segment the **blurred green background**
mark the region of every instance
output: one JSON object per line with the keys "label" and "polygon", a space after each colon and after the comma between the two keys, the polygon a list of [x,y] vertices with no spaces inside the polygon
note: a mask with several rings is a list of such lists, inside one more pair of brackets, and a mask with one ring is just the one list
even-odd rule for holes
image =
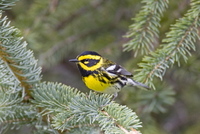
{"label": "blurred green background", "polygon": [[[16,27],[20,30],[24,40],[28,42],[28,47],[33,50],[35,56],[38,60],[39,65],[42,66],[43,81],[49,81],[60,82],[75,87],[84,92],[89,91],[82,82],[79,72],[74,64],[68,62],[69,59],[74,58],[83,51],[90,50],[96,51],[105,57],[123,66],[133,73],[138,67],[137,65],[141,60],[143,56],[141,55],[134,57],[134,52],[123,52],[123,46],[129,39],[123,37],[128,31],[130,25],[134,23],[131,19],[138,13],[143,5],[140,0],[64,0],[20,0],[12,9],[4,12],[10,20],[12,25]],[[119,94],[116,100],[119,104],[126,105],[135,111],[143,123],[143,127],[140,131],[144,134],[197,134],[200,130],[200,91],[199,93],[200,85],[199,79],[200,77],[200,65],[199,40],[196,46],[198,50],[193,52],[186,64],[183,60],[180,67],[176,64],[167,71],[163,81],[155,80],[157,90],[153,91],[143,91],[131,88],[124,88]],[[169,29],[170,25],[175,23],[177,19],[183,16],[190,7],[190,0],[177,0],[169,2],[169,6],[161,20],[160,35],[158,42],[155,46],[159,46],[166,33]],[[21,133],[28,132],[26,128],[22,128],[14,133]]]}

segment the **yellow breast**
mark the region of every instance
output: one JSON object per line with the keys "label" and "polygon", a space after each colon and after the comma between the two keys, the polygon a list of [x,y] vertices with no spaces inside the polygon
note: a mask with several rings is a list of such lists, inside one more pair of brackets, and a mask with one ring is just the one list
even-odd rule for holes
{"label": "yellow breast", "polygon": [[90,89],[97,91],[97,92],[106,93],[106,90],[109,89],[107,88],[111,86],[108,82],[108,81],[105,77],[104,81],[106,82],[104,83],[98,80],[98,77],[95,77],[91,75],[90,75],[86,77],[83,77],[83,80],[87,87]]}

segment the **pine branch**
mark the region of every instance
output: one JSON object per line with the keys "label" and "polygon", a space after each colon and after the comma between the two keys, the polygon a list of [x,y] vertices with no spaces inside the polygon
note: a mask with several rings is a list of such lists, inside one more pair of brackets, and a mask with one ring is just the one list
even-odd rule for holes
{"label": "pine branch", "polygon": [[125,106],[121,106],[110,101],[112,96],[106,94],[100,95],[94,94],[96,93],[91,92],[87,95],[79,92],[77,90],[65,85],[50,83],[42,83],[37,86],[33,93],[34,100],[32,101],[37,107],[42,108],[41,114],[49,116],[49,120],[54,128],[63,131],[74,131],[77,127],[82,128],[80,127],[90,126],[94,128],[99,127],[106,133],[114,133],[116,132],[125,133],[125,129],[128,132],[141,127],[139,120],[137,118],[136,114],[129,109]]}
{"label": "pine branch", "polygon": [[179,19],[175,24],[171,26],[171,31],[170,31],[166,34],[167,38],[163,40],[163,45],[160,46],[163,47],[159,49],[155,52],[151,52],[151,56],[148,56],[144,57],[143,61],[144,62],[139,64],[140,69],[137,70],[139,73],[135,75],[135,79],[139,81],[143,81],[144,83],[148,83],[151,87],[155,88],[152,82],[154,76],[159,77],[161,80],[165,73],[167,68],[171,67],[177,61],[179,65],[181,59],[187,61],[188,54],[190,57],[191,55],[190,49],[195,50],[195,44],[197,37],[198,39],[200,38],[198,34],[198,29],[200,25],[200,2],[197,0],[193,0],[191,3],[191,9],[186,13],[184,17]]}
{"label": "pine branch", "polygon": [[23,89],[23,88],[27,89],[31,88],[34,83],[38,82],[41,78],[40,79],[41,68],[37,66],[37,61],[34,57],[32,51],[26,49],[27,44],[26,42],[22,42],[22,37],[20,37],[20,35],[19,30],[13,27],[11,27],[9,22],[7,22],[7,18],[5,17],[0,19],[0,36],[1,34],[0,41],[0,73],[0,81],[1,85],[7,85],[12,86],[13,91],[18,91]]}
{"label": "pine branch", "polygon": [[12,93],[8,92],[8,88],[10,87],[4,87],[0,86],[0,123],[1,127],[0,132],[2,132],[4,131],[12,125],[12,127],[27,124],[34,124],[35,121],[37,116],[36,117],[37,112],[35,108],[30,106],[31,105],[23,104],[21,103],[23,99],[23,97],[19,92],[15,93]]}
{"label": "pine branch", "polygon": [[129,32],[127,33],[125,37],[130,38],[132,38],[128,43],[124,44],[124,51],[129,51],[134,50],[135,52],[135,57],[139,52],[142,54],[147,54],[154,49],[156,42],[156,38],[160,37],[158,36],[159,32],[158,28],[160,27],[160,21],[161,17],[168,6],[169,1],[167,0],[144,0],[141,2],[146,4],[142,7],[142,9],[136,16],[133,20],[136,22],[134,24],[130,26]]}
{"label": "pine branch", "polygon": [[[0,11],[0,17],[1,15],[0,24],[0,103],[1,101],[0,109],[0,124],[2,127],[1,131],[3,131],[12,126],[12,127],[27,124],[33,124],[37,122],[36,116],[37,112],[35,108],[31,105],[27,103],[22,103],[25,98],[25,93],[28,89],[32,88],[35,83],[39,82],[40,78],[41,68],[37,66],[37,61],[34,57],[32,52],[26,48],[27,44],[26,42],[22,42],[22,38],[20,34],[19,30],[11,26],[10,27],[10,22],[7,22],[7,17],[2,17],[2,11]],[[3,8],[12,4],[7,3]]]}

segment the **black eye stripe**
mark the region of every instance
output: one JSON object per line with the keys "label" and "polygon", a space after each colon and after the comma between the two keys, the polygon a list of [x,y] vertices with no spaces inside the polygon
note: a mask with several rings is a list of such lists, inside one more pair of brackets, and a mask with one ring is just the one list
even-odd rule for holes
{"label": "black eye stripe", "polygon": [[[85,59],[80,61],[82,62],[82,63],[89,67],[96,65],[99,61],[100,60],[92,59]],[[88,61],[88,63],[87,64],[83,63],[85,62]]]}
{"label": "black eye stripe", "polygon": [[82,64],[83,63],[85,62],[90,60],[87,59],[81,60]]}

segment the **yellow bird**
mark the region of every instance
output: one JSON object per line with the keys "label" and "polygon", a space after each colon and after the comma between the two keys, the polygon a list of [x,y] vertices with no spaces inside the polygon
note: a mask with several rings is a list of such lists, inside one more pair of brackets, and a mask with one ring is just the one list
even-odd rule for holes
{"label": "yellow bird", "polygon": [[113,99],[117,97],[117,94],[121,89],[122,88],[127,85],[136,86],[140,88],[150,89],[149,88],[149,87],[141,83],[137,82],[132,79],[133,75],[121,66],[103,57],[99,54],[93,51],[85,51],[79,55],[74,59],[68,60],[71,62],[75,62],[77,65],[80,72],[82,76],[82,79],[85,84],[88,88],[98,92],[111,94],[115,94]]}

